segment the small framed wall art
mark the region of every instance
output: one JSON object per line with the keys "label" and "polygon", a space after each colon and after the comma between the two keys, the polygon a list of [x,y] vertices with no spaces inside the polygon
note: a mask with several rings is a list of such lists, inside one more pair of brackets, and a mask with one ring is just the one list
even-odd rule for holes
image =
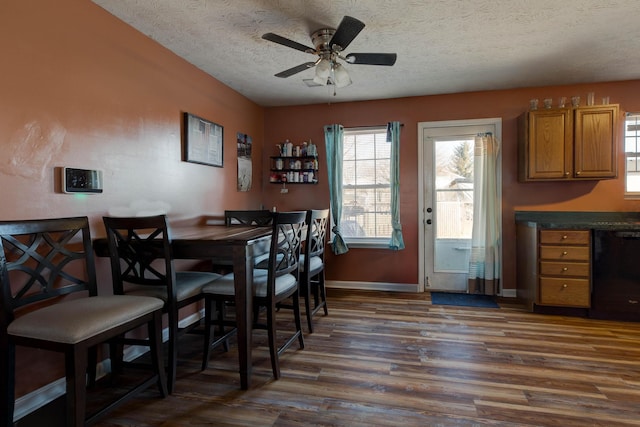
{"label": "small framed wall art", "polygon": [[189,113],[184,113],[184,131],[185,135],[184,142],[184,160],[188,162],[196,163],[218,167],[223,167],[223,126]]}

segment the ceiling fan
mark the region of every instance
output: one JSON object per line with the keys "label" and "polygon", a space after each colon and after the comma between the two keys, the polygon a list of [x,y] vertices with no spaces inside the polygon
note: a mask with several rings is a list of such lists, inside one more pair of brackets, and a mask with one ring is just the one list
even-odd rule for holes
{"label": "ceiling fan", "polygon": [[365,26],[364,22],[349,16],[344,16],[337,29],[323,28],[312,33],[311,38],[314,48],[299,43],[273,33],[265,33],[262,38],[300,51],[318,56],[314,62],[307,62],[275,74],[276,77],[286,78],[312,67],[317,67],[313,82],[318,85],[332,84],[336,87],[343,87],[352,83],[349,75],[346,69],[338,60],[351,64],[362,64],[391,66],[395,64],[397,56],[395,53],[350,53],[344,57],[343,52],[361,31]]}

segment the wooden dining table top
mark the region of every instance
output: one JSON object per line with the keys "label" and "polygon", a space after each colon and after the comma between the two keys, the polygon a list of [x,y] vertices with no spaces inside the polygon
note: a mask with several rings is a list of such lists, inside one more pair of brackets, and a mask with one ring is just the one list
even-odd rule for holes
{"label": "wooden dining table top", "polygon": [[[205,258],[212,255],[220,256],[220,251],[236,246],[253,246],[260,242],[261,249],[256,252],[261,253],[269,249],[264,247],[270,241],[270,237],[273,230],[271,226],[235,226],[200,224],[170,226],[169,230],[174,258]],[[98,256],[109,256],[107,238],[95,238],[93,246]]]}
{"label": "wooden dining table top", "polygon": [[209,240],[225,242],[232,242],[236,241],[243,242],[270,235],[272,228],[271,226],[235,226],[217,225],[198,224],[194,225],[181,225],[170,228],[171,240]]}

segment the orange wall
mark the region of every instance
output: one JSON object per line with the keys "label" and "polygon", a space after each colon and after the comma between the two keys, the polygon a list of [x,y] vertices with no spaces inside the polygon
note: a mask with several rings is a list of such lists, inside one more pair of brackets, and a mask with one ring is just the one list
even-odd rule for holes
{"label": "orange wall", "polygon": [[[291,192],[281,196],[278,185],[263,184],[275,144],[288,138],[296,143],[311,138],[324,158],[323,124],[340,123],[348,127],[383,124],[392,119],[405,123],[402,133],[401,216],[407,249],[400,251],[354,249],[341,257],[330,257],[328,277],[335,280],[417,283],[418,266],[417,183],[417,122],[425,121],[503,117],[503,136],[505,288],[515,288],[513,211],[517,209],[570,210],[638,210],[638,202],[622,200],[623,180],[561,184],[520,184],[516,182],[516,117],[527,107],[529,98],[569,96],[595,91],[597,96],[608,95],[628,111],[640,111],[640,81],[434,96],[364,102],[263,109],[86,0],[61,0],[53,1],[0,1],[0,52],[2,65],[0,88],[0,220],[81,215],[89,215],[94,235],[103,235],[101,217],[113,207],[124,206],[141,199],[163,201],[171,206],[170,216],[176,220],[204,214],[219,215],[225,210],[276,206],[279,210],[327,207],[326,167],[321,162],[319,186],[289,186]],[[182,162],[182,112],[191,112],[224,126],[224,169]],[[84,198],[55,192],[54,168],[62,166],[103,169],[105,193]],[[32,363],[51,355],[19,351],[18,396],[57,377],[46,365]],[[253,190],[244,194],[236,191],[235,133],[248,133],[254,140]],[[111,286],[106,260],[98,260],[100,288],[107,289]],[[27,381],[23,375],[28,366],[32,374]]]}
{"label": "orange wall", "polygon": [[[455,120],[502,117],[503,217],[503,285],[505,289],[515,289],[515,210],[620,211],[640,211],[640,201],[624,200],[624,158],[619,156],[619,178],[615,180],[566,183],[518,183],[517,178],[517,117],[528,108],[530,98],[557,98],[578,95],[585,99],[588,92],[595,91],[596,99],[609,95],[612,103],[618,103],[624,111],[640,111],[640,81],[631,81],[468,93],[383,100],[368,102],[338,103],[307,106],[267,108],[265,118],[265,170],[269,169],[268,156],[275,153],[275,144],[288,139],[295,143],[311,138],[318,146],[321,159],[320,184],[316,186],[289,185],[289,194],[279,194],[280,185],[265,184],[264,200],[266,206],[277,206],[279,210],[301,208],[317,208],[329,205],[329,193],[326,178],[326,159],[322,126],[338,122],[346,127],[379,125],[396,120],[404,123],[401,135],[401,220],[406,249],[398,252],[378,249],[354,249],[341,256],[329,256],[327,278],[333,280],[365,281],[399,283],[418,283],[418,123],[428,121]],[[621,122],[619,130],[622,136],[623,127]]]}
{"label": "orange wall", "polygon": [[[262,171],[263,109],[180,58],[87,0],[59,0],[55,1],[4,1],[0,2],[0,156],[0,220],[86,215],[90,217],[93,235],[104,235],[101,219],[112,207],[128,206],[132,201],[143,199],[169,203],[171,218],[189,218],[204,214],[221,215],[225,208],[259,208],[261,199]],[[182,112],[190,112],[224,126],[224,169],[181,161]],[[55,192],[54,168],[62,166],[102,169],[104,173],[104,194],[82,197]],[[252,135],[254,143],[254,186],[249,193],[236,192],[236,132]],[[33,385],[18,374],[18,395],[59,377],[46,365],[29,362],[52,357],[42,353],[31,353],[18,348],[19,373],[31,365]],[[98,264],[100,289],[110,289],[110,275],[107,260],[99,259]]]}

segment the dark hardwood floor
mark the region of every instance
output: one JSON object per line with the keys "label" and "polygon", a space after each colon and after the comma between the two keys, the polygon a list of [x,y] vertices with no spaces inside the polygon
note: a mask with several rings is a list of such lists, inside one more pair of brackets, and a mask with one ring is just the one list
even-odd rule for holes
{"label": "dark hardwood floor", "polygon": [[[175,393],[162,400],[154,388],[108,415],[97,426],[412,426],[625,426],[640,425],[640,323],[608,321],[527,313],[520,306],[501,303],[499,309],[431,305],[429,294],[346,291],[331,289],[328,297],[329,317],[315,316],[315,333],[305,335],[305,350],[290,349],[281,357],[282,379],[272,380],[265,332],[255,331],[253,387],[247,391],[240,391],[236,350],[214,352],[208,370],[200,372],[201,342],[197,335],[183,337]],[[46,424],[28,424],[38,419],[35,414],[18,423],[18,427],[55,426],[53,415]],[[280,317],[289,319],[289,312]]]}

